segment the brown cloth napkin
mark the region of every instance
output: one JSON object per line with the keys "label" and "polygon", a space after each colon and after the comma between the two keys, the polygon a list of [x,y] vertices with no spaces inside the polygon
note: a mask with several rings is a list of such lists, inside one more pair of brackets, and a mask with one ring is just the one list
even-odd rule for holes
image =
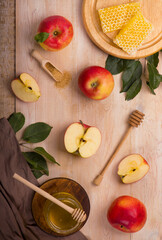
{"label": "brown cloth napkin", "polygon": [[29,240],[51,240],[55,239],[60,240],[88,240],[80,231],[74,234],[67,237],[55,237],[48,234],[41,230],[36,224],[33,218],[31,210],[31,205],[34,192],[30,189],[17,181],[18,180],[13,179],[13,175],[15,172],[17,173],[31,182],[36,185],[38,185],[37,181],[33,175],[26,161],[21,153],[18,143],[16,139],[15,134],[7,120],[6,118],[0,119],[0,240],[18,240],[22,239]]}

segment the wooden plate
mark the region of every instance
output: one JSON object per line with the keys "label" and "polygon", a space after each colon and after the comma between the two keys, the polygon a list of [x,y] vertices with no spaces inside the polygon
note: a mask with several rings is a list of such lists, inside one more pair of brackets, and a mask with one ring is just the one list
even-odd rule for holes
{"label": "wooden plate", "polygon": [[137,53],[133,55],[129,55],[119,48],[113,43],[112,38],[116,35],[116,31],[106,34],[103,33],[101,27],[99,16],[97,10],[105,7],[109,7],[114,5],[118,5],[131,2],[133,1],[129,0],[84,0],[83,5],[82,12],[84,24],[87,32],[92,41],[101,49],[107,53],[120,58],[129,59],[133,59],[142,58],[153,54],[158,51],[162,48],[162,0],[140,0],[141,8],[144,15],[153,25],[154,29],[150,35],[145,41],[137,52]]}
{"label": "wooden plate", "polygon": [[[44,190],[50,194],[52,194],[60,192],[65,192],[69,193],[75,197],[81,204],[83,208],[83,209],[86,213],[87,217],[86,221],[79,225],[79,226],[75,231],[75,232],[80,230],[83,227],[87,220],[89,215],[90,209],[90,204],[88,196],[86,192],[81,185],[76,182],[73,180],[66,178],[55,178],[46,182],[42,185],[39,187]],[[47,224],[43,213],[43,208],[46,201],[46,199],[42,196],[37,193],[35,193],[32,203],[32,212],[35,220],[37,224],[41,229],[50,234],[56,236],[68,236],[63,234],[52,231]]]}

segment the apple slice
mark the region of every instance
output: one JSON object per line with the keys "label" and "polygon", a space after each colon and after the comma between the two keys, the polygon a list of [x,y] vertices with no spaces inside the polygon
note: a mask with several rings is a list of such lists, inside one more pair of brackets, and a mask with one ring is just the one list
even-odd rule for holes
{"label": "apple slice", "polygon": [[41,94],[40,95],[40,90],[38,85],[35,79],[28,74],[27,73],[23,73],[16,79],[14,79],[11,83],[11,87],[13,91],[16,96],[17,97],[21,100],[25,102],[36,102],[39,98]]}
{"label": "apple slice", "polygon": [[118,175],[120,176],[123,183],[131,183],[135,182],[139,180],[145,176],[149,170],[149,165],[147,162],[141,155],[137,154],[133,154],[124,158],[120,163],[118,167]]}
{"label": "apple slice", "polygon": [[73,153],[77,151],[80,145],[80,139],[83,137],[84,133],[84,127],[79,123],[74,123],[72,124],[67,128],[64,139],[65,147],[69,153]]}
{"label": "apple slice", "polygon": [[85,133],[83,137],[83,139],[80,143],[79,152],[82,157],[85,158],[92,156],[96,152],[100,145],[101,141],[101,135],[99,130],[95,127],[89,127]]}
{"label": "apple slice", "polygon": [[65,133],[64,140],[65,147],[68,152],[70,153],[77,154],[84,158],[87,158],[95,154],[100,145],[101,141],[101,134],[97,127],[91,127],[86,125],[82,123],[72,123],[67,129]]}

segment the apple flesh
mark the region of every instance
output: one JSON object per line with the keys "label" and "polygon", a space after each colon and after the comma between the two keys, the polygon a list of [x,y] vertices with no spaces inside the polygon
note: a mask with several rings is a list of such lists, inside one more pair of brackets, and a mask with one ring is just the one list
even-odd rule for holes
{"label": "apple flesh", "polygon": [[95,154],[100,145],[101,141],[101,134],[97,127],[91,127],[82,123],[72,123],[67,129],[65,133],[64,140],[65,147],[68,152],[71,153],[76,154],[84,158],[87,158]]}
{"label": "apple flesh", "polygon": [[122,182],[128,184],[126,183],[131,183],[135,182],[139,180],[145,176],[149,170],[149,165],[147,162],[141,155],[137,154],[133,154],[124,158],[120,163],[118,167],[118,174],[121,178]]}
{"label": "apple flesh", "polygon": [[109,209],[108,208],[107,218],[110,224],[115,228],[119,230],[124,232],[131,233],[139,231],[144,225],[146,221],[147,217],[147,214],[146,209],[143,203],[137,199],[133,197],[129,196],[121,196],[114,200],[114,201],[111,205]]}
{"label": "apple flesh", "polygon": [[51,16],[46,18],[41,22],[39,26],[37,35],[35,36],[35,40],[40,44],[43,49],[50,51],[55,51],[60,50],[66,47],[71,41],[73,37],[73,27],[70,21],[69,21],[65,18],[61,16],[55,15],[56,16]]}
{"label": "apple flesh", "polygon": [[11,82],[11,86],[12,90],[16,97],[17,97],[21,100],[25,102],[36,102],[39,98],[41,94],[40,95],[40,90],[38,85],[35,79],[28,74],[27,73],[23,73],[16,79],[15,79]]}
{"label": "apple flesh", "polygon": [[97,66],[92,66],[83,70],[79,76],[78,83],[80,90],[88,97],[92,99],[99,100],[101,100],[107,98],[111,93],[114,87],[114,80],[112,75],[109,71],[104,68]]}

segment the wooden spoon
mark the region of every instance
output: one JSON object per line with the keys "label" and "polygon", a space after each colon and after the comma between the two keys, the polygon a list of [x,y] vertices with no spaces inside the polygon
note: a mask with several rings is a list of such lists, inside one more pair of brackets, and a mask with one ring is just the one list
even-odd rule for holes
{"label": "wooden spoon", "polygon": [[44,70],[57,82],[63,81],[61,80],[64,78],[64,74],[59,71],[49,60],[41,56],[38,51],[34,50],[32,50],[31,54],[41,65]]}
{"label": "wooden spoon", "polygon": [[14,172],[13,178],[14,178],[30,188],[47,199],[56,204],[70,213],[73,219],[78,222],[84,222],[86,219],[86,214],[83,210],[78,208],[74,209],[70,207],[62,202],[55,198],[51,195],[45,191],[40,188],[36,186],[19,175],[15,173]]}
{"label": "wooden spoon", "polygon": [[114,158],[118,152],[120,148],[129,134],[132,129],[132,127],[138,127],[141,123],[145,115],[141,112],[137,110],[136,110],[130,115],[129,119],[128,123],[129,121],[130,126],[126,132],[124,136],[117,146],[115,150],[109,160],[108,160],[106,164],[98,176],[94,179],[93,183],[98,186],[101,182],[106,171],[108,167],[111,163]]}

